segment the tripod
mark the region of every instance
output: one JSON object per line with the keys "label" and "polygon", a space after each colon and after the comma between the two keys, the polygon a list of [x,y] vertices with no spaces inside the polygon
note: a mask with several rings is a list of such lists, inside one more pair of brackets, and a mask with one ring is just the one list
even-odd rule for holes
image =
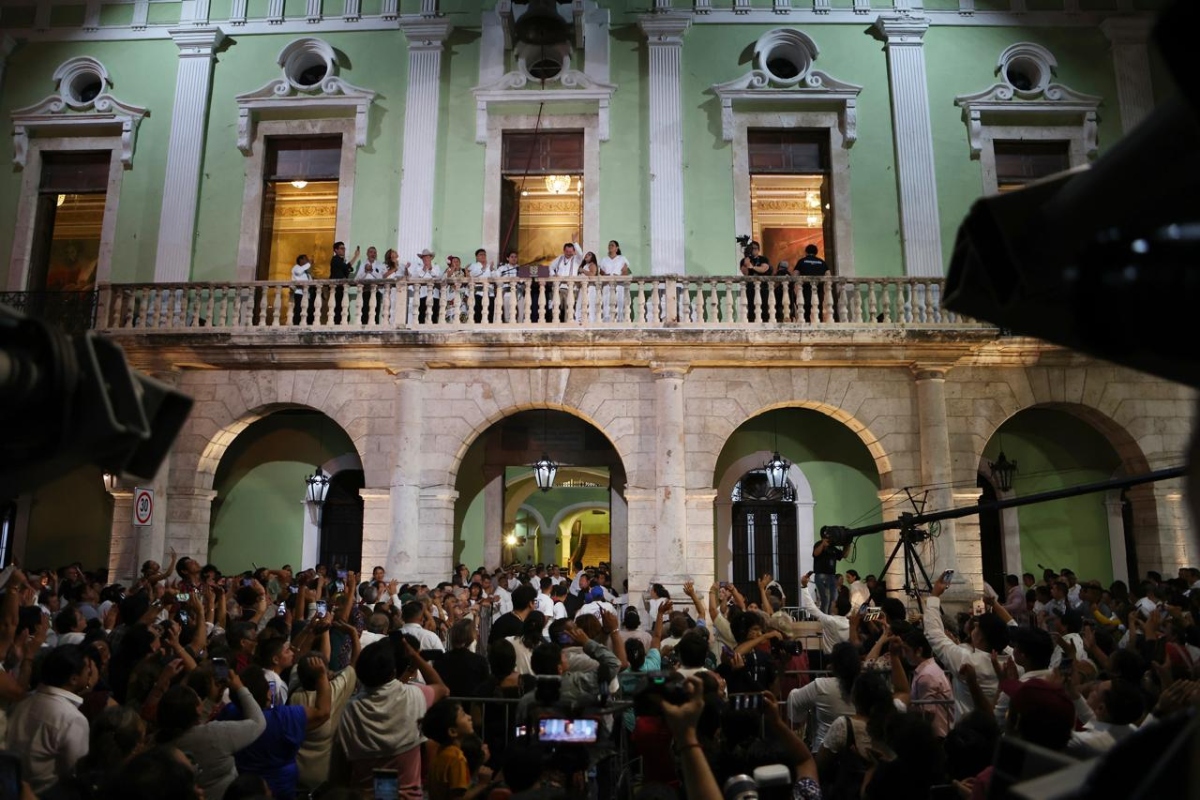
{"label": "tripod", "polygon": [[[898,554],[902,552],[904,560],[904,584],[902,588],[907,595],[915,599],[920,613],[924,614],[923,602],[921,598],[922,593],[931,593],[932,584],[915,545],[929,538],[929,533],[914,526],[905,526],[900,529],[900,536],[894,548],[886,561],[881,574],[886,576]],[[918,579],[918,573],[923,582]]]}

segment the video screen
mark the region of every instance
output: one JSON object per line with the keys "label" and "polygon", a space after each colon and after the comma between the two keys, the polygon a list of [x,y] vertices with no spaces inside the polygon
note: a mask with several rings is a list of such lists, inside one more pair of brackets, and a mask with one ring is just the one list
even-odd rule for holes
{"label": "video screen", "polygon": [[539,739],[544,742],[572,743],[577,744],[589,744],[597,742],[598,728],[598,720],[592,719],[579,719],[547,718],[539,721]]}

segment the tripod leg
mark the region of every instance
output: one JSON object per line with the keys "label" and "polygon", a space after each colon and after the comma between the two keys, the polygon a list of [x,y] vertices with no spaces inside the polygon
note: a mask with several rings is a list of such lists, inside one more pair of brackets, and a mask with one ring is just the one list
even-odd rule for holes
{"label": "tripod leg", "polygon": [[920,613],[924,615],[924,605],[921,596],[921,590],[917,580],[917,567],[924,575],[924,569],[921,565],[920,557],[915,547],[908,539],[904,539],[906,578],[905,587],[906,592],[915,599]]}
{"label": "tripod leg", "polygon": [[[903,546],[903,537],[901,537],[886,560],[884,565],[880,574],[882,579],[886,582],[887,576],[896,557]],[[907,577],[904,582],[907,584]]]}

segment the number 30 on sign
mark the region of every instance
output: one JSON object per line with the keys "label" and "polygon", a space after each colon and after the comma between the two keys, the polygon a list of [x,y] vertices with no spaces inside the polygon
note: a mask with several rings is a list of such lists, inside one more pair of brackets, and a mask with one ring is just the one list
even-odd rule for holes
{"label": "number 30 on sign", "polygon": [[141,488],[135,488],[133,494],[133,526],[138,527],[152,526],[154,506],[154,494],[152,490]]}

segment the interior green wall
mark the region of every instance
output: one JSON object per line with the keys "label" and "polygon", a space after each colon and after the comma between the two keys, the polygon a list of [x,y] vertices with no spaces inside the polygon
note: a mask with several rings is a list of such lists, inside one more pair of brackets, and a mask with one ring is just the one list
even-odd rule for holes
{"label": "interior green wall", "polygon": [[32,568],[56,568],[72,561],[80,561],[86,569],[107,569],[112,526],[113,503],[104,486],[100,469],[91,465],[84,465],[64,474],[30,493],[30,508],[25,549],[21,560],[23,565]]}
{"label": "interior green wall", "polygon": [[210,537],[209,559],[228,573],[250,569],[253,562],[259,565],[300,563],[302,553],[305,476],[312,474],[315,465],[354,450],[354,445],[341,428],[320,413],[273,414],[248,426],[231,444],[222,458],[214,480],[217,496],[214,501]]}
{"label": "interior green wall", "polygon": [[[882,521],[877,468],[870,453],[855,433],[837,421],[819,412],[806,409],[782,409],[757,416],[744,423],[730,437],[718,457],[713,486],[718,486],[726,472],[735,461],[755,452],[777,450],[803,472],[811,487],[814,501],[814,523],[816,532],[825,525],[864,526]],[[853,561],[840,562],[839,569],[852,567],[862,574],[878,573],[884,564],[883,536],[867,536],[859,539]]]}
{"label": "interior green wall", "polygon": [[[1018,497],[1109,479],[1120,466],[1120,458],[1107,439],[1093,427],[1065,411],[1035,408],[1021,412],[1002,425],[984,449],[984,460],[995,460],[1002,448],[1008,459],[1017,461],[1019,470],[1014,481],[1014,494]],[[1041,575],[1039,564],[1058,570],[1070,566],[1082,580],[1097,579],[1106,585],[1113,580],[1105,493],[1097,493],[1018,508],[1022,570]]]}
{"label": "interior green wall", "polygon": [[[149,108],[151,113],[140,125],[132,168],[123,172],[116,234],[113,244],[112,273],[114,282],[152,280],[166,158],[174,97],[175,71],[179,51],[172,41],[146,40],[135,45],[119,42],[42,42],[20,45],[8,58],[0,101],[0,119],[10,120],[12,111],[41,102],[56,89],[51,75],[60,64],[73,57],[90,55],[105,65],[112,80],[111,93],[124,102]],[[23,172],[15,168],[0,170],[0,274],[7,276]],[[11,153],[11,139],[5,144]]]}
{"label": "interior green wall", "polygon": [[[735,236],[749,231],[734,231],[732,145],[721,138],[720,105],[710,86],[737,78],[752,68],[754,41],[774,26],[723,26],[695,25],[684,39],[682,91],[683,101],[685,208],[687,232],[687,270],[699,274],[732,274],[736,267]],[[878,42],[864,34],[864,26],[829,26],[808,29],[820,51],[815,67],[837,79],[863,86],[857,102],[858,139],[849,152],[854,270],[859,275],[902,276],[886,59]]]}
{"label": "interior green wall", "polygon": [[958,228],[971,204],[982,195],[982,174],[980,161],[971,159],[966,125],[962,120],[962,109],[954,105],[955,96],[980,92],[1000,82],[994,71],[998,58],[1005,48],[1020,41],[1044,45],[1055,57],[1059,66],[1054,81],[1086,94],[1098,95],[1104,99],[1097,115],[1100,155],[1121,136],[1120,114],[1109,43],[1098,28],[934,27],[930,28],[924,38],[944,262],[949,261]]}
{"label": "interior green wall", "polygon": [[[237,114],[236,95],[255,90],[282,74],[275,61],[282,48],[300,36],[296,34],[241,36],[235,34],[220,53],[213,77],[213,103],[210,111],[199,208],[193,274],[195,280],[229,280],[235,276],[247,158],[237,149]],[[402,35],[387,31],[368,31],[352,33],[322,33],[321,37],[339,53],[339,76],[352,84],[378,93],[370,110],[367,145],[357,150],[354,197],[350,231],[337,231],[352,247],[376,245],[381,254],[396,243],[407,56]]]}
{"label": "interior green wall", "polygon": [[[484,167],[484,145],[475,142],[475,102],[470,90],[479,83],[479,52],[480,28],[455,28],[442,55],[442,88],[439,95],[439,132],[437,146],[437,168],[434,179],[436,189],[433,213],[433,241],[428,243],[439,255],[442,264],[446,255],[457,254],[465,264],[474,260],[473,253],[482,243],[483,194],[480,185]],[[415,254],[401,256],[401,260],[417,261]],[[497,262],[501,260],[494,252],[488,256]]]}
{"label": "interior green wall", "polygon": [[483,507],[485,486],[483,469],[487,435],[480,435],[471,444],[463,458],[456,475],[455,488],[458,494],[455,504],[455,536],[453,549],[455,563],[465,563],[473,567],[482,565],[484,546],[484,518]]}

